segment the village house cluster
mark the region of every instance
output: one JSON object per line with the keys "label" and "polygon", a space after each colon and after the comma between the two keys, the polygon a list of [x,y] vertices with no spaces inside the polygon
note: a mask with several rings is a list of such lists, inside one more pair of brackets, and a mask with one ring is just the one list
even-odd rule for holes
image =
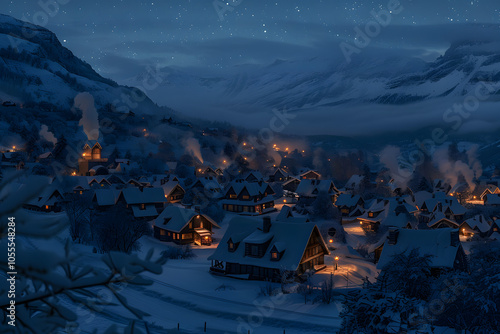
{"label": "village house cluster", "polygon": [[[499,239],[499,216],[482,213],[471,215],[465,207],[469,205],[494,208],[500,205],[500,179],[480,178],[472,191],[465,182],[451,186],[443,180],[435,180],[431,189],[420,191],[397,188],[386,169],[375,170],[368,181],[364,175],[354,175],[341,187],[337,187],[334,180],[325,178],[316,171],[305,169],[293,175],[284,165],[265,171],[251,170],[229,178],[222,169],[209,164],[191,166],[189,177],[180,177],[175,174],[175,162],[166,163],[164,174],[130,176],[129,171],[140,169],[139,165],[130,159],[111,159],[103,157],[100,143],[95,141],[84,144],[77,168],[64,177],[64,182],[55,181],[36,198],[29,199],[23,206],[27,210],[43,213],[55,213],[63,211],[69,194],[89,197],[91,209],[102,213],[120,204],[133,219],[149,222],[154,237],[162,242],[180,245],[206,246],[217,245],[206,268],[213,274],[239,278],[265,280],[281,280],[285,271],[288,276],[299,277],[326,269],[326,257],[335,255],[335,248],[330,245],[336,231],[324,233],[312,218],[316,201],[321,197],[338,210],[338,219],[343,226],[357,226],[367,233],[384,233],[379,241],[370,247],[371,258],[381,270],[394,255],[417,248],[421,255],[432,255],[432,268],[437,272],[448,269],[467,270],[468,266],[462,243],[474,237]],[[213,204],[231,216],[220,239],[214,238],[214,233],[222,227],[222,222],[202,209],[208,204]],[[27,168],[22,162],[14,159],[16,148],[1,152],[1,166],[3,170]],[[390,195],[364,198],[363,187],[366,183],[383,184],[389,189]],[[53,152],[38,157],[38,163],[50,162]],[[20,183],[19,189],[30,186]]]}

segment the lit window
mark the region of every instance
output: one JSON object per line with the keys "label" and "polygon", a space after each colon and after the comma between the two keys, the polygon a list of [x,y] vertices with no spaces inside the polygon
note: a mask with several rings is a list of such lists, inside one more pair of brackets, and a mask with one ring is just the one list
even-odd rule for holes
{"label": "lit window", "polygon": [[278,259],[278,253],[277,252],[273,252],[271,253],[272,259]]}

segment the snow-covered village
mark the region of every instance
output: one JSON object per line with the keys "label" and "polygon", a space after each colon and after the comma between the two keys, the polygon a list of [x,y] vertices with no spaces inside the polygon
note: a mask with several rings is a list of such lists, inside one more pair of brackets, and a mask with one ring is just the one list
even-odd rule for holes
{"label": "snow-covered village", "polygon": [[155,2],[131,1],[90,2],[53,0],[31,3],[5,1],[0,10],[0,281],[0,333],[127,333],[358,334],[403,333],[413,334],[500,333],[500,152],[498,3],[486,0],[460,3],[344,1],[328,3],[321,1],[273,3],[262,1]]}

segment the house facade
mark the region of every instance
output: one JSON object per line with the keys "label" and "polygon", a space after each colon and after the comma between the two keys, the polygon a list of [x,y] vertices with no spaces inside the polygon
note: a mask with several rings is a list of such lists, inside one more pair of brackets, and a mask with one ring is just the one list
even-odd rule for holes
{"label": "house facade", "polygon": [[274,200],[273,196],[275,193],[267,183],[261,181],[260,182],[233,181],[228,186],[220,202],[224,210],[248,215],[256,215],[266,213],[275,210],[274,205]]}
{"label": "house facade", "polygon": [[207,258],[212,261],[210,270],[213,274],[245,279],[279,281],[284,274],[290,277],[299,277],[308,271],[313,272],[325,269],[324,257],[330,253],[318,229],[314,224],[303,222],[272,222],[268,216],[261,220],[248,217],[235,217],[230,223],[226,232],[213,255]]}
{"label": "house facade", "polygon": [[201,245],[212,245],[213,228],[221,228],[218,224],[208,216],[189,209],[185,209],[171,205],[165,208],[161,213],[153,222],[154,237],[161,241],[172,242],[182,245],[190,244]]}

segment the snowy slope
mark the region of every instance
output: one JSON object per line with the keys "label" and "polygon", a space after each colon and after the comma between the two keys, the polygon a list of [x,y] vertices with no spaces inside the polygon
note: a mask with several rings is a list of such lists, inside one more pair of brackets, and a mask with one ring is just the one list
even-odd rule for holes
{"label": "snowy slope", "polygon": [[[375,56],[362,53],[349,64],[331,61],[325,56],[309,59],[297,59],[279,60],[270,65],[246,65],[218,71],[194,69],[166,68],[162,71],[169,77],[151,96],[158,103],[168,102],[174,109],[193,115],[200,111],[199,102],[203,101],[204,109],[210,117],[219,117],[241,125],[259,127],[265,112],[270,113],[273,108],[292,110],[303,115],[293,122],[301,127],[286,129],[292,133],[304,133],[304,129],[309,128],[308,133],[332,133],[327,131],[341,121],[349,126],[334,133],[341,135],[364,134],[367,128],[381,128],[385,122],[399,119],[396,123],[405,130],[415,130],[408,127],[416,125],[421,128],[442,122],[444,111],[474,92],[479,81],[498,83],[500,79],[500,43],[488,42],[462,42],[453,44],[442,56],[430,62],[411,57],[382,54]],[[487,101],[497,103],[498,94],[492,94]],[[481,121],[489,122],[489,118],[479,115]],[[355,128],[348,127],[356,122]],[[308,123],[312,118],[314,123]]]}
{"label": "snowy slope", "polygon": [[[8,16],[0,14],[0,92],[9,96],[21,103],[30,104],[49,103],[62,109],[71,107],[75,96],[79,93],[85,91],[89,92],[93,95],[97,105],[102,107],[109,103],[114,103],[118,108],[120,104],[125,105],[123,96],[131,98],[134,92],[128,87],[120,86],[111,80],[102,77],[92,69],[90,65],[75,57],[72,52],[61,45],[55,34],[44,28],[20,21]],[[147,97],[136,105],[127,106],[127,110],[140,111],[146,113],[155,113],[159,108]]]}

